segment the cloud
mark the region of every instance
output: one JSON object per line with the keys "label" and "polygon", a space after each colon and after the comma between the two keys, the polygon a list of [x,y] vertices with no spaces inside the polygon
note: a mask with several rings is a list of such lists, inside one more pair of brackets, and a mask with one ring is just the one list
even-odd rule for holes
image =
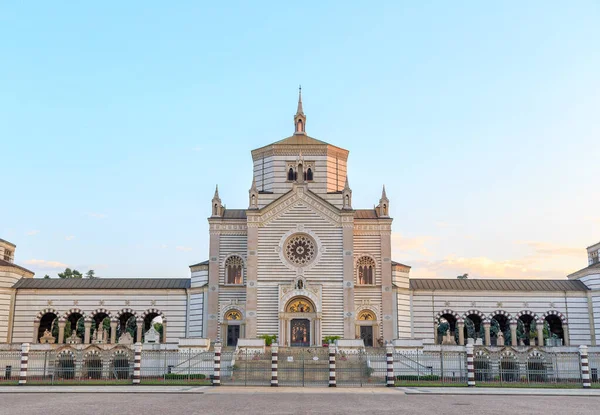
{"label": "cloud", "polygon": [[89,213],[88,216],[92,218],[99,219],[103,219],[107,218],[107,216],[106,214],[98,213]]}
{"label": "cloud", "polygon": [[68,241],[75,239],[75,236],[73,235],[68,235],[70,236],[66,236],[65,239]]}
{"label": "cloud", "polygon": [[42,269],[63,269],[68,267],[68,265],[57,261],[50,261],[38,259],[30,259],[23,262],[28,265],[32,265]]}
{"label": "cloud", "polygon": [[519,241],[516,243],[527,246],[533,250],[535,256],[540,257],[548,257],[560,255],[569,256],[573,256],[582,257],[584,250],[574,247],[557,245],[549,243],[544,242],[530,241]]}
{"label": "cloud", "polygon": [[409,253],[417,254],[420,256],[429,257],[433,256],[427,245],[437,242],[437,237],[429,236],[404,237],[399,233],[392,233],[391,237],[392,251],[404,257]]}
{"label": "cloud", "polygon": [[40,231],[38,230],[31,230],[33,231],[29,231],[25,234],[28,236],[33,236],[39,234]]}
{"label": "cloud", "polygon": [[181,246],[177,246],[176,249],[176,250],[186,252],[192,251],[192,248],[190,247]]}

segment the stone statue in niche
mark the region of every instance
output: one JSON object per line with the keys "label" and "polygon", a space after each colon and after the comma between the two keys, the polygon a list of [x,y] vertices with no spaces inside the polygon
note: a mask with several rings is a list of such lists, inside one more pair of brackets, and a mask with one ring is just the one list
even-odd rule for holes
{"label": "stone statue in niche", "polygon": [[443,337],[442,344],[445,345],[456,345],[455,337],[454,336],[450,329],[448,329],[446,333]]}
{"label": "stone statue in niche", "polygon": [[505,339],[504,335],[502,331],[499,331],[497,336],[497,340],[496,345],[499,346],[504,346],[505,344]]}
{"label": "stone statue in niche", "polygon": [[133,338],[129,332],[125,332],[119,337],[118,342],[119,344],[128,345],[134,344],[133,343]]}
{"label": "stone statue in niche", "polygon": [[51,331],[47,329],[44,332],[43,336],[39,339],[41,344],[46,344],[46,343],[50,344],[54,344],[55,342],[55,337],[53,337]]}
{"label": "stone statue in niche", "polygon": [[302,280],[298,280],[297,285],[296,283],[296,288],[301,290],[302,289],[304,288],[304,284]]}

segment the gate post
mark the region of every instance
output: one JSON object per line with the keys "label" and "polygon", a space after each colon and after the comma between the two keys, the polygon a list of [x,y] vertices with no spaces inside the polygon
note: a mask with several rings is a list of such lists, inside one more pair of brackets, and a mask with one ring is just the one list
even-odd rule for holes
{"label": "gate post", "polygon": [[336,347],[334,343],[329,343],[329,387],[336,387]]}
{"label": "gate post", "polygon": [[271,360],[272,363],[271,368],[271,375],[272,373],[271,382],[271,387],[277,387],[278,385],[278,344],[276,343],[272,343],[271,348],[271,355],[272,359]]}
{"label": "gate post", "polygon": [[580,345],[579,349],[581,362],[581,374],[582,378],[583,388],[591,388],[589,369],[588,352],[588,347],[585,345]]}
{"label": "gate post", "polygon": [[134,346],[134,363],[133,378],[133,382],[132,380],[133,385],[139,385],[141,381],[141,359],[142,345],[140,342],[136,342]]}
{"label": "gate post", "polygon": [[28,356],[30,347],[30,343],[23,343],[21,347],[21,354],[20,373],[18,385],[20,386],[26,384],[27,380],[28,360]]}
{"label": "gate post", "polygon": [[220,376],[221,368],[221,355],[222,345],[220,342],[216,342],[214,346],[214,364],[213,383],[212,381],[213,386],[220,386],[221,384]]}
{"label": "gate post", "polygon": [[386,346],[386,361],[387,365],[386,384],[387,387],[391,387],[395,386],[394,363],[394,359],[393,355],[394,351],[393,343],[388,343]]}
{"label": "gate post", "polygon": [[468,380],[468,387],[473,387],[477,384],[475,383],[474,362],[474,346],[472,343],[468,343],[466,347],[467,358]]}

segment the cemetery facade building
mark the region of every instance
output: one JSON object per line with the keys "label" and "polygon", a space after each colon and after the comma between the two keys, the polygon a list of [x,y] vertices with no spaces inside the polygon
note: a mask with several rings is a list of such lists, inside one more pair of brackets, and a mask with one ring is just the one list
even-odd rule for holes
{"label": "cemetery facade building", "polygon": [[362,339],[368,347],[399,339],[422,339],[424,343],[462,344],[471,336],[486,344],[596,345],[600,340],[600,242],[587,248],[589,265],[562,280],[426,279],[410,278],[410,267],[394,260],[391,255],[391,230],[390,203],[384,187],[374,208],[361,209],[353,205],[347,170],[349,151],[311,137],[306,133],[306,120],[300,95],[291,136],[252,151],[253,169],[247,208],[227,209],[216,190],[210,206],[208,260],[190,266],[191,278],[174,279],[126,278],[70,279],[40,279],[14,262],[15,245],[0,239],[0,343],[129,343],[141,340],[159,317],[162,322],[161,342],[176,343],[179,339],[204,338],[234,346],[239,338],[253,339],[263,335],[275,335],[284,346],[319,346],[325,338]]}

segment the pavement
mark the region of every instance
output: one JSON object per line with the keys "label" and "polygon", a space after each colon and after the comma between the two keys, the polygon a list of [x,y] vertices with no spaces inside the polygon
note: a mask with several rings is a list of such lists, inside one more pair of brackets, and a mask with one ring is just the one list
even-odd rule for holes
{"label": "pavement", "polygon": [[600,389],[561,389],[539,388],[496,388],[420,387],[370,388],[366,387],[360,388],[339,387],[335,388],[285,387],[272,388],[268,387],[251,387],[229,386],[214,387],[210,386],[164,386],[160,385],[148,386],[144,385],[92,386],[51,386],[0,386],[0,394],[27,394],[31,393],[54,394],[74,393],[91,394],[194,394],[224,395],[239,394],[244,395],[253,394],[294,394],[305,395],[322,394],[331,395],[335,394],[382,395],[435,395],[458,396],[489,395],[505,395],[518,396],[522,395],[535,396],[600,397]]}

